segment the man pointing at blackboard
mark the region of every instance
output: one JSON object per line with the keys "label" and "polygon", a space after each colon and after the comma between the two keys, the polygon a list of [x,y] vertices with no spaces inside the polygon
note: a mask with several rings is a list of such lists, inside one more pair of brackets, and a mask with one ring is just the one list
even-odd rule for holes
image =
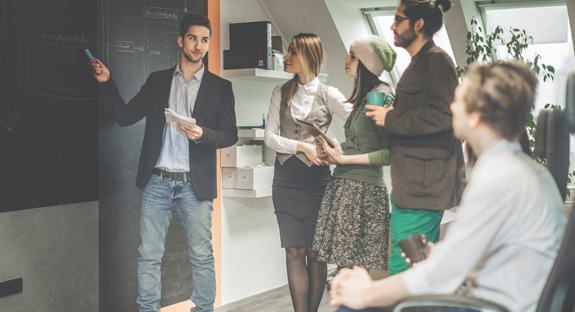
{"label": "man pointing at blackboard", "polygon": [[[216,150],[233,145],[237,140],[237,132],[233,93],[231,83],[209,72],[201,62],[208,50],[211,34],[211,25],[208,17],[191,12],[183,18],[178,43],[181,48],[181,56],[179,62],[174,68],[152,73],[136,96],[126,106],[107,68],[97,59],[90,61],[94,76],[99,82],[99,93],[101,101],[112,114],[120,126],[129,126],[146,117],[146,126],[136,184],[140,189],[144,188],[140,216],[140,230],[141,244],[139,248],[138,273],[140,311],[160,311],[161,284],[160,273],[161,259],[164,253],[165,239],[173,212],[177,213],[185,227],[188,239],[190,259],[193,265],[193,291],[191,299],[196,306],[190,311],[195,312],[212,311],[216,292],[214,261],[211,240],[212,202],[216,195]],[[197,125],[193,127],[172,123],[166,123],[165,108],[169,108],[182,116],[195,118]]]}

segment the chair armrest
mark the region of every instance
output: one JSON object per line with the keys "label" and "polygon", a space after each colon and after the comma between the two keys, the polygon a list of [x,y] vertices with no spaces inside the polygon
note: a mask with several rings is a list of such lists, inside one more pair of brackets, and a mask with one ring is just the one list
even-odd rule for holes
{"label": "chair armrest", "polygon": [[483,312],[510,312],[508,309],[496,303],[482,299],[453,295],[421,295],[417,296],[409,296],[400,301],[395,307],[393,311],[396,312],[402,312],[416,311],[407,308],[418,307],[434,307],[433,311],[441,312],[443,307],[446,310],[456,308],[463,308],[474,309]]}

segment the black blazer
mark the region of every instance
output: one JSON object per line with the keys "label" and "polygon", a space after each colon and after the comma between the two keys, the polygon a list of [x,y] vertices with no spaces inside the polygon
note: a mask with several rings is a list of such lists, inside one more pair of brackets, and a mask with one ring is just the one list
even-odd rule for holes
{"label": "black blazer", "polygon": [[[217,164],[216,149],[228,147],[236,143],[238,138],[234,105],[234,98],[231,82],[214,75],[205,69],[194,108],[193,115],[198,126],[202,127],[203,133],[200,143],[190,142],[189,147],[189,154],[191,181],[196,197],[200,200],[210,200],[217,197],[216,168]],[[112,79],[99,84],[99,92],[100,100],[112,114],[120,126],[129,126],[146,117],[145,134],[142,147],[137,177],[136,186],[143,189],[146,185],[159,158],[162,145],[164,127],[166,123],[164,109],[168,107],[172,79],[175,68],[156,72],[151,74],[137,95],[126,105],[119,93],[117,86]]]}
{"label": "black blazer", "polygon": [[461,141],[453,137],[451,106],[458,81],[453,62],[447,53],[429,40],[413,58],[410,64],[403,74],[397,86],[394,107],[385,117],[385,132],[390,135],[392,192],[394,201],[399,207],[415,209],[444,210],[457,205],[460,199],[463,180],[459,178],[459,170],[464,166]]}

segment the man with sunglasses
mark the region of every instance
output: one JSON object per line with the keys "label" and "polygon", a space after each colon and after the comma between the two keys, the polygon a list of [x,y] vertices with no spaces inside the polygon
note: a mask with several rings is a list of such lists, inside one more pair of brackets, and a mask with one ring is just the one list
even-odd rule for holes
{"label": "man with sunglasses", "polygon": [[419,0],[402,0],[395,15],[395,21],[391,28],[394,33],[395,45],[406,49],[413,59],[398,82],[394,107],[365,106],[373,112],[366,113],[391,136],[391,147],[392,209],[390,225],[392,248],[390,255],[390,274],[396,274],[409,268],[401,256],[398,241],[417,233],[424,233],[432,243],[439,240],[439,229],[444,210],[456,206],[460,199],[463,181],[457,177],[464,163],[461,142],[453,138],[452,117],[449,106],[453,99],[453,94],[458,82],[453,62],[446,52],[434,44],[432,37],[442,26],[443,11],[447,11],[451,5],[450,0],[423,1]]}

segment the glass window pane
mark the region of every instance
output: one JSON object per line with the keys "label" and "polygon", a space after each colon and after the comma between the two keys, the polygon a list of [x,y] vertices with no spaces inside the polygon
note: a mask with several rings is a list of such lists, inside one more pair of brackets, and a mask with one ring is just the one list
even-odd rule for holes
{"label": "glass window pane", "polygon": [[[488,30],[496,25],[508,25],[502,28],[506,30],[510,27],[523,29],[524,21],[515,26],[508,23],[507,19],[511,16],[516,16],[512,19],[518,20],[518,17],[528,17],[534,10],[545,13],[538,13],[543,16],[550,17],[547,14],[555,14],[550,16],[555,21],[537,27],[541,28],[536,30],[530,28],[526,31],[527,35],[533,36],[535,43],[530,45],[523,53],[523,57],[528,60],[532,60],[538,53],[541,57],[540,63],[548,64],[553,66],[555,70],[555,79],[552,81],[543,82],[543,74],[539,75],[539,85],[537,91],[535,114],[544,107],[547,103],[564,106],[565,100],[565,95],[566,79],[569,73],[575,69],[575,60],[572,39],[567,12],[567,6],[554,6],[550,7],[524,8],[502,9],[486,9],[486,14],[489,26]],[[501,60],[511,59],[506,47],[502,45],[498,45],[497,50],[497,58]],[[548,38],[539,40],[536,37],[539,33],[546,34]],[[555,34],[555,39],[550,40],[551,34]],[[557,37],[556,34],[564,34]],[[530,33],[531,30],[536,33]]]}
{"label": "glass window pane", "polygon": [[527,34],[533,37],[535,43],[555,43],[567,41],[567,21],[568,23],[567,9],[565,5],[556,5],[558,6],[504,8],[492,7],[485,7],[485,13],[488,21],[486,27],[491,33],[496,26],[500,26],[504,29],[515,28],[526,30]]}
{"label": "glass window pane", "polygon": [[[539,83],[534,114],[535,116],[546,104],[565,105],[566,83],[568,74],[575,69],[575,59],[570,25],[565,4],[558,6],[522,7],[505,8],[491,7],[485,7],[486,27],[488,31],[499,25],[505,30],[511,27],[526,30],[527,35],[533,36],[534,44],[524,51],[524,58],[532,60],[537,53],[542,57],[540,63],[552,65],[555,70],[555,80],[544,82],[543,76],[539,75]],[[497,49],[497,58],[502,60],[511,58],[505,46],[499,45]],[[575,152],[575,137],[571,135],[571,151]]]}

